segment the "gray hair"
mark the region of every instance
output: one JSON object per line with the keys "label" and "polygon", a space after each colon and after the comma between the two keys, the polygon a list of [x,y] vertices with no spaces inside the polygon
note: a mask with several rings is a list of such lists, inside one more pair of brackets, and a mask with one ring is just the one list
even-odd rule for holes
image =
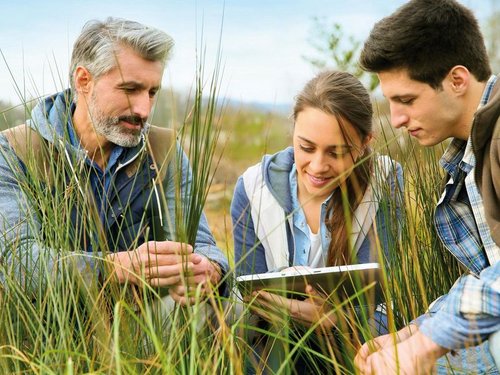
{"label": "gray hair", "polygon": [[123,19],[109,17],[105,21],[93,20],[87,22],[84,26],[81,33],[74,44],[70,68],[70,84],[74,91],[74,72],[78,66],[84,66],[92,74],[94,78],[98,78],[116,67],[116,54],[118,49],[123,46],[131,48],[143,58],[150,61],[160,61],[165,64],[174,45],[173,39],[162,31],[152,27],[146,26],[140,23]]}

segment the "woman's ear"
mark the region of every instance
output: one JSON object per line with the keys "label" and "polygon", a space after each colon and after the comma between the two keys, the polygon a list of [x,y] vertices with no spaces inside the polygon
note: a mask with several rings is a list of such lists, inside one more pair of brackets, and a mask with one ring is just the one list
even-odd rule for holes
{"label": "woman's ear", "polygon": [[367,148],[369,146],[373,139],[373,133],[368,133],[370,134],[366,135],[364,139],[363,138],[362,146],[363,150]]}
{"label": "woman's ear", "polygon": [[93,83],[93,78],[91,73],[85,67],[79,66],[75,69],[74,76],[74,83],[75,89],[78,95],[87,95],[90,91],[92,87]]}

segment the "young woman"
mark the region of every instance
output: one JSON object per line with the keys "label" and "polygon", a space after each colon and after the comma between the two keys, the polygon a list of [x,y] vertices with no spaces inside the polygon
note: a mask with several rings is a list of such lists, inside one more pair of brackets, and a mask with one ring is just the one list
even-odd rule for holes
{"label": "young woman", "polygon": [[[402,168],[389,158],[372,154],[369,146],[372,135],[372,107],[369,95],[357,78],[345,72],[327,71],[320,74],[310,81],[296,99],[293,115],[294,123],[293,146],[272,155],[266,155],[259,164],[249,168],[239,179],[236,185],[231,210],[233,224],[236,270],[238,275],[262,273],[300,266],[319,267],[379,261],[379,248],[386,250],[397,237],[394,212],[398,215],[398,208],[389,206],[397,204],[402,187]],[[253,297],[259,307],[258,314],[266,320],[274,319],[267,313],[278,306],[288,311],[290,318],[304,327],[318,326],[323,333],[331,332],[337,322],[331,307],[310,285],[304,292],[310,297],[303,300],[291,299],[262,291]],[[264,365],[273,368],[272,361],[280,362],[273,351],[261,357]],[[295,368],[312,369],[299,358]]]}

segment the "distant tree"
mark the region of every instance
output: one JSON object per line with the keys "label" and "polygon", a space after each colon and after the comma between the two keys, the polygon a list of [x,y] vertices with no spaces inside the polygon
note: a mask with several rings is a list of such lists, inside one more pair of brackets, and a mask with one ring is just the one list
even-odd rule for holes
{"label": "distant tree", "polygon": [[488,18],[484,26],[484,32],[486,41],[486,45],[488,52],[493,73],[497,74],[500,73],[500,42],[498,38],[500,34],[500,9],[497,8],[498,4],[495,0],[491,0],[491,14]]}
{"label": "distant tree", "polygon": [[358,63],[359,56],[362,44],[351,35],[347,36],[344,33],[340,24],[336,23],[330,23],[324,18],[315,17],[312,22],[314,22],[312,35],[310,38],[310,42],[313,47],[319,54],[313,57],[307,56],[302,57],[318,69],[336,69],[349,72],[364,82],[367,88],[371,91],[375,90],[378,85],[378,81],[377,77],[362,70]]}
{"label": "distant tree", "polygon": [[22,105],[13,107],[10,103],[4,102],[0,100],[0,130],[2,130],[21,124],[25,122],[28,114],[29,114],[29,109],[27,105]]}

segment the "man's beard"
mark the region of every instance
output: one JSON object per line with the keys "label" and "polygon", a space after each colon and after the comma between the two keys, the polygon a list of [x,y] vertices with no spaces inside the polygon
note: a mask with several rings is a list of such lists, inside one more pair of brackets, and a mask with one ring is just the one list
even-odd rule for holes
{"label": "man's beard", "polygon": [[120,126],[120,121],[126,121],[133,124],[141,124],[141,130],[145,121],[138,116],[106,116],[96,104],[95,96],[93,95],[88,105],[89,113],[96,133],[105,137],[111,143],[124,147],[134,147],[139,144],[141,137],[141,131],[140,129],[130,129]]}

